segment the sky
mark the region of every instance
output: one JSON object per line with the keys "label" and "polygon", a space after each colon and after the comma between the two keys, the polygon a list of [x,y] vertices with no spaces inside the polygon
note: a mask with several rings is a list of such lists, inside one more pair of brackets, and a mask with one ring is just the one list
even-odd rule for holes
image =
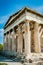
{"label": "sky", "polygon": [[43,14],[43,0],[0,0],[0,43],[1,43],[5,42],[3,41],[4,37],[4,29],[3,31],[4,26],[8,19],[10,15],[14,14],[16,12],[26,6],[34,10],[36,10],[40,13]]}

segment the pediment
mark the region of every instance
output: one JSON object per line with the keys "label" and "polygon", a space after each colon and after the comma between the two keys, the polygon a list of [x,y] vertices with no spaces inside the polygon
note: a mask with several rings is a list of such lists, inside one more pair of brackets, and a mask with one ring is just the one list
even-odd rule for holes
{"label": "pediment", "polygon": [[7,25],[8,26],[11,22],[12,23],[13,18],[15,20],[20,17],[23,13],[26,13],[26,11],[38,16],[38,17],[43,18],[43,15],[36,12],[29,8],[25,7],[26,8],[23,8],[11,16],[9,18],[4,27],[5,29]]}

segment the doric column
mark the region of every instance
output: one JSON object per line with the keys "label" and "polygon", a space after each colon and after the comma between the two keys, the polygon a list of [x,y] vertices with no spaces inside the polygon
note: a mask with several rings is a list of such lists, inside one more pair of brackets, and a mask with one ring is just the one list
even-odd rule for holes
{"label": "doric column", "polygon": [[17,42],[17,52],[22,53],[22,47],[23,42],[22,38],[23,40],[22,36],[22,32],[20,26],[18,26],[18,31],[17,35],[18,33]]}
{"label": "doric column", "polygon": [[14,27],[11,33],[12,43],[12,51],[15,51],[15,39],[14,35],[15,37]]}
{"label": "doric column", "polygon": [[12,36],[10,31],[10,51],[12,51]]}
{"label": "doric column", "polygon": [[9,50],[9,32],[8,35],[7,34],[8,37],[8,41],[7,39],[8,43],[8,52]]}
{"label": "doric column", "polygon": [[7,32],[5,38],[6,41],[5,50],[8,50],[8,37]]}
{"label": "doric column", "polygon": [[25,41],[25,53],[28,54],[29,54],[31,50],[30,47],[30,30],[29,21],[27,19],[25,23],[26,29],[24,30],[26,30],[24,35]]}
{"label": "doric column", "polygon": [[30,25],[31,37],[31,45],[30,43],[31,47],[31,51],[32,53],[35,52],[35,48],[34,37],[34,28],[35,22],[31,21],[30,20]]}
{"label": "doric column", "polygon": [[14,38],[14,30],[13,28],[12,35],[12,51],[16,50],[15,49]]}
{"label": "doric column", "polygon": [[8,49],[10,52],[10,40],[11,42],[10,37],[10,32],[9,30],[8,39]]}
{"label": "doric column", "polygon": [[43,52],[43,24],[42,26],[40,25],[39,24],[40,29],[39,30],[39,35],[40,47],[40,52]]}
{"label": "doric column", "polygon": [[16,53],[16,34],[14,28],[13,31],[13,49]]}
{"label": "doric column", "polygon": [[40,52],[41,51],[40,48],[40,39],[39,34],[38,25],[39,24],[35,23],[34,35],[34,39],[35,47],[35,52]]}
{"label": "doric column", "polygon": [[41,52],[41,46],[40,37],[39,28],[38,30],[38,37],[39,49],[40,54]]}
{"label": "doric column", "polygon": [[4,35],[4,41],[3,50],[6,50],[6,35]]}

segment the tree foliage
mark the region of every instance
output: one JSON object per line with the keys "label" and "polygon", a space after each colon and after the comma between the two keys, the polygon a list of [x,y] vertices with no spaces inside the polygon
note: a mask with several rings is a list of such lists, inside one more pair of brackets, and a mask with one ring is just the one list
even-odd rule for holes
{"label": "tree foliage", "polygon": [[4,45],[0,44],[0,50],[3,50],[3,46]]}
{"label": "tree foliage", "polygon": [[0,65],[8,65],[5,63],[0,63]]}

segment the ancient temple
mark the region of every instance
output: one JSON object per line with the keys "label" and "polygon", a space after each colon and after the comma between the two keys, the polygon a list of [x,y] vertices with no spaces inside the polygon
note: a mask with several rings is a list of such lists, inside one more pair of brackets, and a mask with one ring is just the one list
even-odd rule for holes
{"label": "ancient temple", "polygon": [[35,53],[35,54],[39,53],[43,53],[43,15],[38,13],[33,10],[26,7],[20,10],[16,13],[9,17],[9,18],[4,27],[4,48],[3,49],[8,51],[12,51],[20,53],[23,53],[23,51],[25,55]]}

